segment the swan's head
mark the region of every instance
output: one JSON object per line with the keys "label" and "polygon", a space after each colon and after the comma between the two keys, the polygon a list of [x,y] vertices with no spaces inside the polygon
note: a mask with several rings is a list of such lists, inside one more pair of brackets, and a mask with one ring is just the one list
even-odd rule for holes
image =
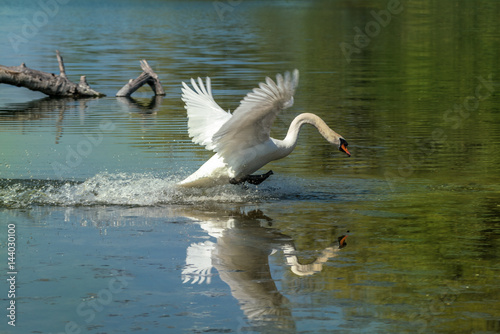
{"label": "swan's head", "polygon": [[340,137],[339,140],[339,151],[346,153],[349,156],[351,156],[350,152],[347,149],[348,144],[346,140],[344,138]]}
{"label": "swan's head", "polygon": [[284,142],[288,143],[290,148],[293,149],[297,142],[297,138],[298,132],[303,124],[310,124],[316,127],[320,133],[330,144],[334,145],[338,145],[339,150],[345,153],[349,156],[351,155],[347,148],[348,144],[346,140],[339,134],[333,130],[318,116],[314,114],[310,113],[302,113],[295,118],[290,126],[289,130],[285,139]]}

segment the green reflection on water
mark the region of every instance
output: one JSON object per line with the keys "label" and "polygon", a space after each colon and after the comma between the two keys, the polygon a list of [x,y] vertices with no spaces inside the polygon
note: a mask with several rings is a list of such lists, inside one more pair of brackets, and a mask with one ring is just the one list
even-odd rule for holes
{"label": "green reflection on water", "polygon": [[[50,161],[65,161],[67,146],[75,147],[86,133],[96,134],[100,120],[112,119],[117,131],[104,133],[103,145],[67,175],[68,179],[88,179],[104,170],[165,173],[194,171],[211,154],[189,143],[185,127],[185,113],[179,96],[180,82],[196,76],[212,75],[214,95],[224,109],[234,110],[241,98],[266,76],[299,67],[301,77],[293,108],[277,120],[272,134],[281,139],[294,115],[305,111],[317,113],[349,141],[352,157],[347,158],[329,145],[313,130],[305,128],[291,157],[269,165],[280,178],[269,179],[271,188],[287,180],[304,180],[303,190],[273,197],[270,204],[260,203],[265,214],[273,218],[273,226],[293,238],[303,260],[311,260],[338,235],[351,230],[348,245],[339,261],[332,262],[317,275],[305,279],[284,273],[281,293],[308,299],[317,313],[341,304],[345,317],[354,323],[353,328],[368,328],[374,319],[386,321],[391,332],[478,332],[483,331],[498,332],[499,223],[500,127],[498,72],[499,49],[498,40],[500,4],[496,1],[400,1],[402,10],[348,61],[339,43],[355,44],[356,28],[365,30],[367,24],[376,21],[372,13],[387,10],[390,1],[360,1],[272,2],[243,1],[221,20],[213,9],[212,1],[177,4],[156,2],[152,10],[124,6],[121,17],[108,15],[119,6],[112,4],[98,9],[80,4],[61,7],[61,24],[48,25],[17,55],[0,55],[0,64],[15,65],[25,60],[29,66],[55,72],[53,49],[61,47],[61,35],[66,36],[63,53],[70,76],[86,75],[95,88],[111,96],[129,78],[138,76],[138,59],[146,56],[166,86],[167,96],[152,115],[124,111],[114,98],[101,99],[81,108],[74,102],[62,115],[60,103],[47,106],[45,101],[23,106],[24,113],[1,114],[0,123],[2,145],[0,173],[8,173],[9,178],[55,179]],[[92,26],[72,22],[92,18]],[[4,25],[2,32],[13,31]]]}

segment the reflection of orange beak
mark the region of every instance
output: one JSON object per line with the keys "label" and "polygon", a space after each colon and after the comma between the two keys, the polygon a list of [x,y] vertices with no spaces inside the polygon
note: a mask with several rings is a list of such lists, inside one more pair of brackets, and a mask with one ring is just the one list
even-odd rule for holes
{"label": "reflection of orange beak", "polygon": [[342,248],[346,246],[346,241],[347,235],[345,235],[340,237],[339,238],[339,248]]}
{"label": "reflection of orange beak", "polygon": [[350,152],[347,149],[344,143],[343,142],[340,146],[340,150],[347,154],[349,156],[351,156]]}

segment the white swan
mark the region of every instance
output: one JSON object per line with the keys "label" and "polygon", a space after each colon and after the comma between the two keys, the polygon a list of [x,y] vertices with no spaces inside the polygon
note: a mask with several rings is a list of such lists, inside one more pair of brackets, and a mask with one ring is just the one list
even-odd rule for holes
{"label": "white swan", "polygon": [[284,140],[278,140],[270,137],[270,129],[277,115],[280,111],[293,105],[293,95],[298,82],[299,73],[296,69],[291,76],[287,71],[284,76],[278,74],[275,82],[267,77],[265,83],[260,83],[258,88],[247,94],[233,114],[225,111],[216,103],[212,95],[210,78],[206,77],[206,87],[200,77],[197,84],[195,80],[191,78],[192,89],[183,82],[182,97],[187,111],[189,135],[195,143],[202,145],[208,150],[216,151],[215,155],[204,164],[194,173],[177,184],[186,187],[207,187],[230,183],[235,184],[245,182],[259,184],[272,174],[272,170],[262,175],[250,175],[271,161],[283,158],[290,154],[296,146],[299,132],[303,124],[310,124],[316,127],[326,140],[337,147],[343,152],[350,156],[345,139],[327,126],[321,118],[311,113],[304,113],[297,116],[292,122]]}

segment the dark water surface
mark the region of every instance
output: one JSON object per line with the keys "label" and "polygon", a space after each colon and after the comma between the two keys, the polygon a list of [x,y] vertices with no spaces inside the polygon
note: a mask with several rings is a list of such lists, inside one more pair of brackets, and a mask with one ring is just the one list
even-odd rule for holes
{"label": "dark water surface", "polygon": [[[30,3],[0,1],[0,65],[13,66],[24,62],[30,68],[57,73],[56,48],[62,53],[70,80],[77,81],[82,74],[93,88],[108,95],[98,99],[51,99],[23,88],[0,85],[0,243],[2,268],[0,333],[238,333],[500,333],[500,173],[499,24],[500,4],[496,1],[195,1],[43,1]],[[296,150],[287,158],[265,166],[276,173],[261,185],[244,188],[230,185],[204,190],[180,190],[173,185],[194,171],[212,154],[191,142],[187,134],[185,111],[180,97],[181,82],[197,76],[211,76],[214,96],[222,108],[234,110],[244,95],[266,77],[299,68],[300,80],[294,106],[276,120],[272,135],[282,139],[294,115],[313,111],[349,141],[350,159],[329,145],[313,128],[303,128]],[[146,58],[161,80],[167,96],[154,99],[148,86],[140,89],[131,100],[113,97],[128,80],[141,74],[139,61]],[[9,269],[9,238],[15,236],[15,264]],[[9,304],[15,300],[15,327],[8,324]],[[11,287],[7,279],[15,275],[15,297],[7,296]],[[347,234],[347,246],[338,250],[337,237]]]}

